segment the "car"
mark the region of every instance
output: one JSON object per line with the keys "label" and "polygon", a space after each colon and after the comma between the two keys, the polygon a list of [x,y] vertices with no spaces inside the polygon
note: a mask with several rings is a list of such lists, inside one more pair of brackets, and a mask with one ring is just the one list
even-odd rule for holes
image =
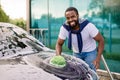
{"label": "car", "polygon": [[20,27],[10,23],[0,22],[0,76],[2,80],[41,80],[64,80],[62,79],[69,80],[78,80],[82,79],[89,80],[98,80],[98,76],[96,72],[89,68],[89,66],[82,60],[75,57],[74,56],[63,53],[62,54],[63,58],[64,57],[67,64],[63,67],[57,67],[53,65],[50,64],[50,61],[55,55],[56,57],[55,50],[49,48],[42,44],[42,42],[41,42],[35,38],[30,34],[26,31],[21,28]]}

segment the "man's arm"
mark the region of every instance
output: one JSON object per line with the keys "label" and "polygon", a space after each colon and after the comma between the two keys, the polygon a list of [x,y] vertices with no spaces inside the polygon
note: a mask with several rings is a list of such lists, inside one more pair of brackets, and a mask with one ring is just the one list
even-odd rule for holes
{"label": "man's arm", "polygon": [[102,53],[104,49],[104,39],[100,33],[98,33],[97,36],[94,37],[94,38],[98,43],[98,48],[97,52],[98,52],[97,56],[94,62],[93,62],[96,68],[97,69],[98,69],[100,65],[100,61]]}
{"label": "man's arm", "polygon": [[62,46],[64,42],[64,40],[59,38],[58,39],[56,45],[56,55],[61,55],[62,50]]}

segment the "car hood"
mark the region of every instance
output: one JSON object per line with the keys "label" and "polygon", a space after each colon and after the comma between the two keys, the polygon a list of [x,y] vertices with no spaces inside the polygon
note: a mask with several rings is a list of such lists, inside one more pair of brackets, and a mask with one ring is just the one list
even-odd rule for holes
{"label": "car hood", "polygon": [[0,22],[0,59],[3,58],[7,58],[15,56],[22,55],[37,53],[41,51],[51,51],[51,49],[50,49],[45,46],[39,41],[36,39],[26,31],[19,27],[15,25],[8,23],[4,23]]}

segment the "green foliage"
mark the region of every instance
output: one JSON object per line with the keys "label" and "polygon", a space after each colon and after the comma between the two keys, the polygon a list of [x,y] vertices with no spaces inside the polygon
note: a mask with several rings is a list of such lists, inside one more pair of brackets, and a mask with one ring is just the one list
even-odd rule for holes
{"label": "green foliage", "polygon": [[9,22],[9,16],[7,16],[5,12],[2,10],[1,5],[0,6],[0,22]]}
{"label": "green foliage", "polygon": [[110,59],[120,61],[120,54],[118,53],[103,53],[103,54],[106,59]]}
{"label": "green foliage", "polygon": [[[112,40],[112,44],[120,44],[120,39],[117,39],[113,38]],[[105,43],[109,43],[109,38],[105,38]]]}
{"label": "green foliage", "polygon": [[[112,23],[117,23],[115,24],[120,25],[120,21],[119,23],[120,19],[120,8],[119,10],[120,4],[120,0],[109,0],[111,1],[107,0],[92,0],[89,6],[88,10],[92,10],[91,11],[98,8],[100,11],[97,15],[97,16],[102,18],[105,19],[109,20],[109,15],[107,14],[111,14]],[[120,26],[119,25],[119,27],[120,27]]]}
{"label": "green foliage", "polygon": [[0,22],[8,22],[16,25],[26,30],[26,23],[24,19],[23,18],[15,19],[13,20],[9,18],[9,15],[8,17],[2,8],[1,9],[1,4],[0,6]]}
{"label": "green foliage", "polygon": [[103,0],[91,0],[91,3],[89,5],[89,9],[100,8],[103,6]]}
{"label": "green foliage", "polygon": [[18,18],[20,19],[16,19],[12,20],[11,18],[10,23],[11,23],[16,25],[26,30],[26,21],[22,18]]}

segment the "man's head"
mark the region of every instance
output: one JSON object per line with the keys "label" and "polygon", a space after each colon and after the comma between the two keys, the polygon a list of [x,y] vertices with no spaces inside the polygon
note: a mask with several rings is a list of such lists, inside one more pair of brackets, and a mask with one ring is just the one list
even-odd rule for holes
{"label": "man's head", "polygon": [[65,14],[66,19],[68,24],[73,28],[76,28],[74,27],[78,26],[79,21],[79,17],[78,10],[77,9],[73,7],[70,7],[66,9]]}

